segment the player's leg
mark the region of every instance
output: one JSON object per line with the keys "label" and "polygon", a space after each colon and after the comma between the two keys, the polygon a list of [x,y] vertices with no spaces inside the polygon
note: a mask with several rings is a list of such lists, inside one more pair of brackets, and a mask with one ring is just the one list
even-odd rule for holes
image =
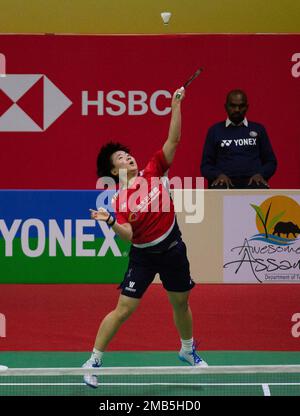
{"label": "player's leg", "polygon": [[168,297],[173,309],[173,317],[175,325],[179,333],[181,339],[191,339],[193,332],[193,323],[191,310],[188,301],[190,291],[184,292],[173,292],[167,291]]}
{"label": "player's leg", "polygon": [[160,277],[164,287],[167,291],[169,299],[173,309],[174,322],[179,334],[181,341],[181,349],[179,355],[180,359],[187,362],[191,365],[197,365],[208,366],[197,354],[195,350],[195,344],[193,338],[193,322],[192,313],[188,302],[190,291],[195,285],[190,275],[190,270],[186,247],[183,241],[180,239],[174,247],[164,254],[160,271]]}
{"label": "player's leg", "polygon": [[[139,264],[135,262],[130,261],[123,280],[119,287],[122,290],[116,308],[105,316],[100,325],[96,338],[93,351],[91,357],[83,366],[85,368],[100,367],[102,364],[102,360],[103,354],[109,343],[116,334],[121,326],[137,308],[144,293],[153,280],[156,272],[143,264]],[[98,387],[97,376],[93,375],[86,375],[84,378],[85,383],[92,387]]]}
{"label": "player's leg", "polygon": [[168,291],[168,296],[173,309],[173,314],[174,322],[180,336],[181,342],[181,349],[179,355],[180,360],[188,363],[193,366],[198,366],[207,367],[207,363],[200,357],[196,351],[196,348],[193,336],[193,323],[192,312],[189,305],[188,300],[189,296],[189,292],[172,292]]}
{"label": "player's leg", "polygon": [[107,346],[120,327],[130,316],[136,309],[140,303],[140,299],[128,297],[121,294],[118,301],[116,308],[108,314],[106,316],[102,321],[99,328],[96,338],[94,347],[96,350],[104,352],[106,350]]}
{"label": "player's leg", "polygon": [[[91,357],[84,363],[83,368],[99,368],[102,364],[102,356],[108,345],[121,326],[130,316],[136,309],[140,303],[140,299],[127,297],[121,294],[118,301],[116,308],[105,316],[99,327]],[[96,375],[88,374],[84,376],[84,382],[89,386],[94,388],[98,387],[98,379]]]}

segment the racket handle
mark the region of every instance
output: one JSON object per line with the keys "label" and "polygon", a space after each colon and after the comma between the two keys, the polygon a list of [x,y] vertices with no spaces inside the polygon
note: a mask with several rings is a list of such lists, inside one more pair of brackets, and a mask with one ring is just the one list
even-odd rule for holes
{"label": "racket handle", "polygon": [[[180,99],[182,95],[182,91],[184,91],[184,87],[182,87],[179,89],[179,93],[178,91],[175,97],[177,98],[175,99]],[[181,93],[180,91],[181,89]]]}

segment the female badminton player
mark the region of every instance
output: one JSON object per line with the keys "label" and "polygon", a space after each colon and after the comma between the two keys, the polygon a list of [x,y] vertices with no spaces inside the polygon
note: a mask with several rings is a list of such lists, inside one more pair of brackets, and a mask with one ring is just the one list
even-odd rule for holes
{"label": "female badminton player", "polygon": [[[193,366],[208,366],[196,352],[192,329],[192,314],[188,301],[190,291],[195,284],[190,275],[189,262],[187,258],[186,249],[175,216],[173,203],[167,190],[160,179],[171,165],[180,140],[181,132],[181,103],[186,93],[182,88],[173,94],[171,106],[172,110],[168,136],[162,148],[153,155],[143,171],[139,173],[137,163],[127,147],[120,144],[111,142],[103,146],[99,153],[97,161],[98,177],[113,177],[119,184],[119,190],[114,199],[115,218],[104,208],[91,212],[91,218],[100,221],[105,221],[114,231],[121,238],[132,243],[130,251],[128,268],[120,286],[121,292],[115,309],[105,316],[100,325],[96,338],[92,355],[82,367],[91,368],[101,367],[104,353],[109,343],[121,326],[137,308],[145,291],[158,273],[173,309],[174,322],[181,340],[181,348],[179,352],[179,359]],[[87,374],[84,378],[85,383],[92,387],[97,387],[98,383],[96,376]]]}

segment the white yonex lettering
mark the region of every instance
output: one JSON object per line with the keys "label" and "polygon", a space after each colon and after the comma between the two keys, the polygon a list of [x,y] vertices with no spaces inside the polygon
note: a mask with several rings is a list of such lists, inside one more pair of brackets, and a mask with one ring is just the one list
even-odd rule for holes
{"label": "white yonex lettering", "polygon": [[135,283],[135,282],[130,281],[129,283],[129,287],[132,288],[134,287]]}
{"label": "white yonex lettering", "polygon": [[88,249],[84,248],[84,243],[87,242],[92,242],[96,239],[94,234],[85,234],[84,232],[84,228],[87,227],[95,227],[95,221],[93,220],[76,220],[76,256],[85,257],[91,257],[95,256],[95,250],[93,249]]}
{"label": "white yonex lettering", "polygon": [[15,219],[12,224],[10,229],[8,229],[6,224],[4,220],[2,218],[0,221],[0,234],[1,232],[5,241],[5,257],[9,257],[13,256],[13,241],[17,232],[22,221],[21,219]]}
{"label": "white yonex lettering", "polygon": [[[38,219],[29,219],[24,222],[22,228],[21,237],[21,241],[22,249],[25,255],[29,257],[38,257],[42,255],[44,251],[46,242],[46,236],[45,229],[44,225],[42,221]],[[37,246],[35,249],[31,249],[29,243],[30,228],[34,229],[35,227],[37,234]]]}
{"label": "white yonex lettering", "polygon": [[49,222],[49,256],[54,257],[56,256],[57,248],[57,241],[65,256],[72,256],[72,220],[64,220],[64,231],[62,231],[55,220],[51,219]]}
{"label": "white yonex lettering", "polygon": [[111,249],[115,257],[121,257],[122,255],[117,244],[115,238],[114,240],[115,233],[112,228],[111,228],[106,224],[107,223],[102,221],[98,221],[98,225],[99,225],[104,235],[105,239],[97,255],[98,256],[105,256],[108,250]]}
{"label": "white yonex lettering", "polygon": [[251,145],[249,146],[256,145],[256,139],[254,138],[247,138],[245,139],[234,139],[234,142],[236,146],[246,146]]}
{"label": "white yonex lettering", "polygon": [[[75,227],[75,237],[76,241],[75,254],[77,257],[105,256],[110,248],[114,256],[121,257],[122,255],[117,244],[114,231],[104,222],[92,220],[76,220]],[[2,233],[5,244],[4,251],[5,257],[12,257],[14,254],[14,240],[19,230],[20,234],[22,251],[26,257],[36,257],[40,256],[45,252],[46,244],[46,225],[39,219],[30,218],[23,222],[19,219],[15,219],[9,229],[4,219],[0,219],[0,237]],[[64,226],[62,230],[55,219],[50,219],[48,224],[49,234],[49,256],[56,256],[58,243],[65,257],[66,256],[72,256],[73,252],[72,245],[72,220],[68,219],[64,220]],[[98,252],[94,249],[88,249],[84,247],[85,243],[95,242],[95,231],[90,233],[83,232],[85,227],[96,227],[96,223],[98,224],[104,237],[103,243]],[[32,246],[32,234],[35,238],[34,249]]]}

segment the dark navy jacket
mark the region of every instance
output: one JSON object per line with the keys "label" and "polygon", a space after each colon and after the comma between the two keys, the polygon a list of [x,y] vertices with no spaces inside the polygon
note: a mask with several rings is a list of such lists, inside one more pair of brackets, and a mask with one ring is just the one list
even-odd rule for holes
{"label": "dark navy jacket", "polygon": [[258,173],[262,175],[267,181],[274,173],[277,166],[277,161],[265,128],[261,124],[249,121],[247,126],[236,126],[232,125],[225,127],[225,121],[216,124],[209,128],[204,146],[201,167],[201,171],[203,176],[210,181],[213,180],[222,173],[231,178],[240,177],[250,177]]}

